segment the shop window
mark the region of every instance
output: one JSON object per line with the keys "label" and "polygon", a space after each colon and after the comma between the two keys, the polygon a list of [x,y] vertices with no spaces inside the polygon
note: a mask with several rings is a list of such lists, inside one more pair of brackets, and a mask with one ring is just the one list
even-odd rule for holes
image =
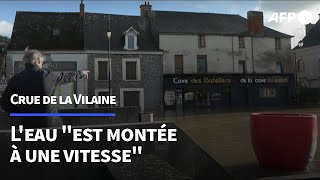
{"label": "shop window", "polygon": [[175,55],[175,73],[178,74],[183,74],[183,56],[181,55]]}
{"label": "shop window", "polygon": [[205,48],[206,47],[205,36],[206,35],[198,35],[198,47],[201,48]]}
{"label": "shop window", "polygon": [[201,74],[203,74],[207,73],[207,56],[205,55],[198,55],[197,58],[197,72]]}
{"label": "shop window", "polygon": [[175,92],[173,91],[166,90],[164,94],[164,102],[166,106],[170,106],[175,105]]}
{"label": "shop window", "polygon": [[259,88],[259,97],[262,98],[276,98],[277,94],[277,92],[275,88]]}
{"label": "shop window", "polygon": [[52,34],[54,36],[59,36],[60,34],[60,30],[58,29],[53,29]]}
{"label": "shop window", "polygon": [[239,61],[239,73],[246,73],[246,62],[244,61]]}
{"label": "shop window", "polygon": [[200,89],[196,91],[195,94],[195,104],[198,106],[205,106],[210,105],[210,99],[208,89]]}
{"label": "shop window", "polygon": [[184,101],[186,102],[190,101],[194,101],[194,92],[188,92],[184,94]]}
{"label": "shop window", "polygon": [[245,48],[245,45],[244,36],[239,36],[239,48]]}

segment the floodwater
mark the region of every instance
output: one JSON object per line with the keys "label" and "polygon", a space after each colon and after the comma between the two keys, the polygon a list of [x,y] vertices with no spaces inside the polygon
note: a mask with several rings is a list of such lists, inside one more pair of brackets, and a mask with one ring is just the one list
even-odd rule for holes
{"label": "floodwater", "polygon": [[[250,132],[250,116],[251,112],[236,112],[234,113],[218,113],[196,114],[188,113],[188,115],[179,114],[175,115],[169,115],[155,118],[155,121],[170,121],[175,123],[195,141],[200,146],[212,157],[217,161],[231,173],[240,179],[248,179],[262,177],[296,174],[297,173],[301,174],[320,173],[320,152],[318,148],[313,162],[308,170],[309,171],[292,173],[284,172],[277,172],[263,169],[259,167],[251,145]],[[317,114],[320,118],[320,108],[307,108],[305,109],[296,109],[276,111],[271,111],[274,112],[310,113]],[[320,123],[318,123],[318,129],[320,129]],[[320,137],[319,136],[318,143],[319,144]]]}

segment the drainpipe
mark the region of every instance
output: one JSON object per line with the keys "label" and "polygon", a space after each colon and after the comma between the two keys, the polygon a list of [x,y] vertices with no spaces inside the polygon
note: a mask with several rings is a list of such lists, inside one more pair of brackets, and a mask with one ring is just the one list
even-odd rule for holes
{"label": "drainpipe", "polygon": [[233,65],[233,74],[235,71],[235,62],[234,51],[234,47],[233,36],[231,36],[232,46],[232,51]]}
{"label": "drainpipe", "polygon": [[253,48],[254,50],[253,45],[253,36],[251,36],[251,48],[252,62],[252,73],[254,74],[255,73],[254,62],[254,57]]}

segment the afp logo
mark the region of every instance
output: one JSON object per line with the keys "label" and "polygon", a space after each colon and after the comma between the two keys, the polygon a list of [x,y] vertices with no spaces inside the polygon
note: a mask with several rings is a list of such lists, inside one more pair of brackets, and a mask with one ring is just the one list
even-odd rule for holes
{"label": "afp logo", "polygon": [[299,13],[289,12],[273,12],[271,16],[271,17],[268,18],[268,22],[273,22],[280,23],[287,22],[289,23],[293,21],[298,20],[298,22],[305,25],[308,24],[312,22],[313,17],[311,12],[306,10],[304,10]]}

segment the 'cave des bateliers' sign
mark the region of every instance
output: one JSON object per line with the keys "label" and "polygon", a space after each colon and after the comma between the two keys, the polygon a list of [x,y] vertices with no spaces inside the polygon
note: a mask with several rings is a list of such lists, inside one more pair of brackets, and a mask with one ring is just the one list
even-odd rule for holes
{"label": "'cave des bateliers' sign", "polygon": [[208,77],[204,76],[206,77],[194,77],[178,78],[174,78],[172,79],[174,84],[229,84],[233,81],[229,78],[219,77]]}

